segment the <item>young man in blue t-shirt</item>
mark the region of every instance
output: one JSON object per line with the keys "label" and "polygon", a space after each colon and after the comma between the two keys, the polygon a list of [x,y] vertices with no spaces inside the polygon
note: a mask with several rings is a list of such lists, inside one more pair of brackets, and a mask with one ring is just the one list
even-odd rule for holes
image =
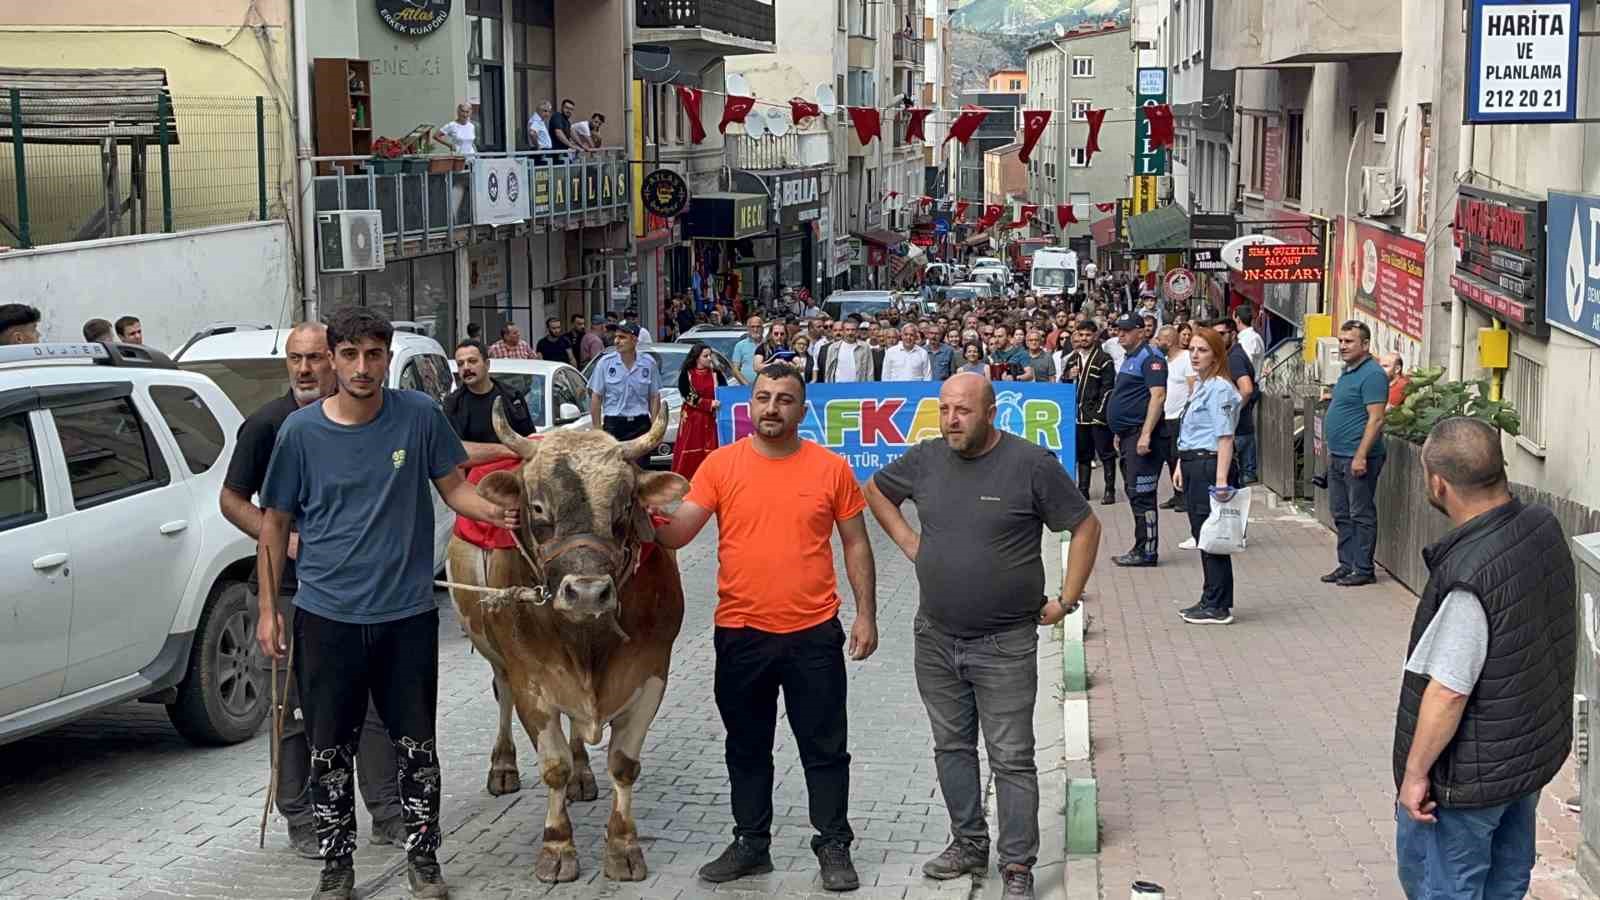
{"label": "young man in blue t-shirt", "polygon": [[520,511],[500,508],[480,497],[456,469],[468,457],[439,406],[422,392],[386,389],[393,326],[379,314],[360,308],[341,311],[327,323],[327,340],[338,385],[336,394],[292,412],[282,424],[260,493],[264,513],[258,547],[259,603],[258,641],[268,657],[285,657],[291,644],[275,606],[292,526],[299,531],[294,626],[294,678],[299,683],[311,760],[313,818],[324,868],[315,898],[340,900],[353,894],[356,833],[350,770],[370,694],[396,750],[410,883],[414,897],[448,896],[438,862],[440,774],[435,742],[438,614],[433,599],[433,488],[459,514],[487,523],[516,528]]}
{"label": "young man in blue t-shirt", "polygon": [[1324,424],[1330,459],[1328,482],[1330,508],[1337,529],[1338,566],[1322,577],[1321,581],[1350,587],[1375,583],[1373,556],[1376,542],[1375,491],[1386,453],[1381,435],[1389,390],[1387,373],[1369,353],[1371,331],[1365,323],[1354,320],[1343,323],[1338,338],[1344,369],[1334,388],[1331,403]]}

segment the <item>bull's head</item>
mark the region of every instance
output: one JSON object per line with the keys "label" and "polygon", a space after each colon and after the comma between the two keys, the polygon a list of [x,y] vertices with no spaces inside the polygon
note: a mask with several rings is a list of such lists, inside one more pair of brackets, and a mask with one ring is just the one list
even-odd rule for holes
{"label": "bull's head", "polygon": [[623,443],[600,431],[560,431],[531,440],[515,433],[507,424],[498,398],[494,404],[493,423],[501,442],[524,460],[517,470],[492,473],[479,482],[478,493],[498,505],[521,510],[524,526],[520,539],[530,555],[535,577],[548,594],[554,611],[575,623],[615,622],[621,589],[638,563],[641,543],[655,539],[647,507],[662,507],[680,499],[688,490],[688,481],[672,472],[641,472],[632,461],[646,457],[663,437],[668,422],[665,414],[653,420],[649,433]]}

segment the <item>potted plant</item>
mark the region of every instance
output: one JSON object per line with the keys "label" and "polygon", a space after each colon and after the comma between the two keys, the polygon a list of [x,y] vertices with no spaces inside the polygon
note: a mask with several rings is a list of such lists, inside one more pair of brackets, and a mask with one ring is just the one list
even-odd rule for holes
{"label": "potted plant", "polygon": [[371,163],[374,172],[379,175],[399,174],[404,168],[405,145],[399,141],[385,136],[374,139]]}

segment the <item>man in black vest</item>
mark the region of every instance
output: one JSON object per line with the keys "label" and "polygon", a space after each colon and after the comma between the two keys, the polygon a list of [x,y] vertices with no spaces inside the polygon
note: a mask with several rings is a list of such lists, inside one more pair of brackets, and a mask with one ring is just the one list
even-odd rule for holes
{"label": "man in black vest", "polygon": [[1541,789],[1557,774],[1569,752],[1576,641],[1574,564],[1560,525],[1547,507],[1525,505],[1508,493],[1499,431],[1475,419],[1451,418],[1436,425],[1422,451],[1428,501],[1449,517],[1455,529],[1423,553],[1431,575],[1416,609],[1399,700],[1393,757],[1397,799],[1397,864],[1399,880],[1408,898],[1521,898],[1526,894],[1535,857],[1536,810]]}

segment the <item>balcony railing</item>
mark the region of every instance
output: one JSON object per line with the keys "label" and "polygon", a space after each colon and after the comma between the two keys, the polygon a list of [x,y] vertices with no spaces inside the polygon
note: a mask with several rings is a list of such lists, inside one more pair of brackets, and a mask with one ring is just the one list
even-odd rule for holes
{"label": "balcony railing", "polygon": [[[319,171],[330,170],[335,174],[316,177],[314,191],[317,212],[376,208],[382,213],[384,239],[400,242],[464,241],[475,225],[471,170],[432,173],[424,171],[378,174],[368,157],[316,157]],[[609,148],[590,153],[549,152],[481,155],[485,158],[515,158],[523,165],[524,183],[531,186],[529,225],[555,230],[625,220],[631,211],[627,160],[622,148]]]}
{"label": "balcony railing", "polygon": [[783,136],[767,135],[758,138],[747,135],[729,135],[724,137],[724,152],[728,168],[748,170],[770,170],[798,168],[806,165],[801,151],[800,134],[792,132]]}
{"label": "balcony railing", "polygon": [[897,33],[894,38],[893,45],[893,60],[898,63],[909,63],[914,66],[921,68],[924,64],[924,40],[902,33]]}
{"label": "balcony railing", "polygon": [[637,0],[636,13],[636,28],[704,28],[756,41],[775,43],[775,21],[773,4],[751,0]]}

